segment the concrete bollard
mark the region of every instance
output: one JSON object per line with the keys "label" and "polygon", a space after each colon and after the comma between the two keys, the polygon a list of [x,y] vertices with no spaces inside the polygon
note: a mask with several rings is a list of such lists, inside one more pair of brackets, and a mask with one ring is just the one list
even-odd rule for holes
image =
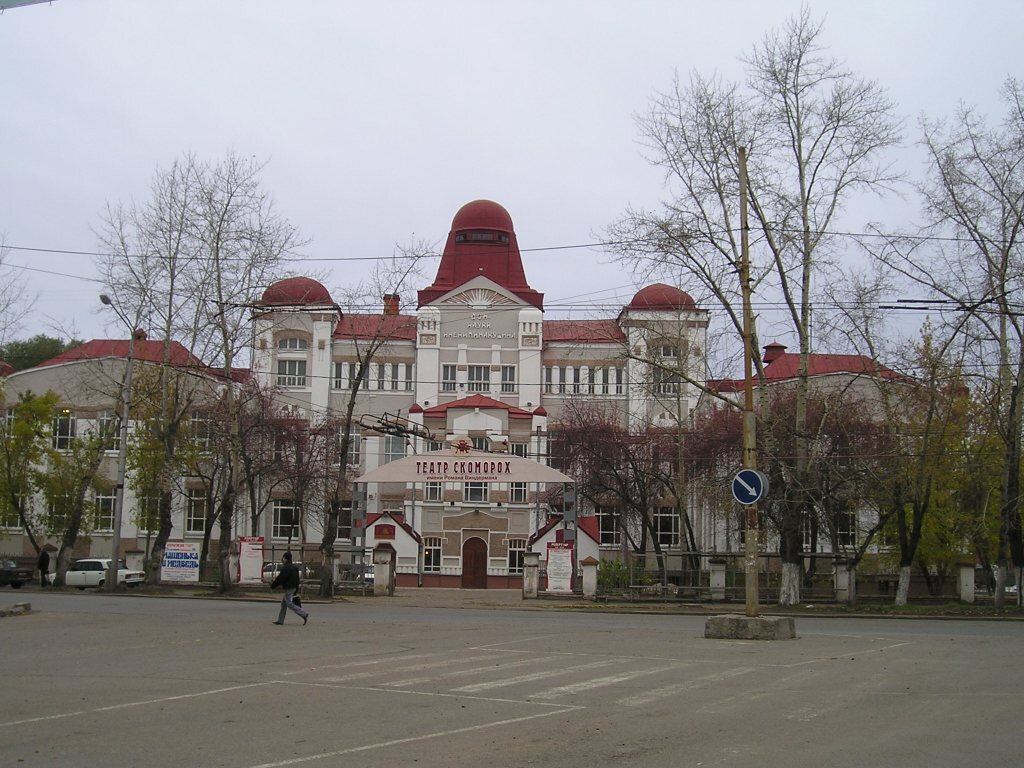
{"label": "concrete bollard", "polygon": [[523,599],[534,599],[538,598],[539,588],[539,553],[527,552],[524,555],[524,566],[522,590],[522,595]]}
{"label": "concrete bollard", "polygon": [[582,568],[582,588],[584,597],[590,599],[595,599],[597,592],[597,574],[599,561],[592,556],[588,556],[579,563]]}
{"label": "concrete bollard", "polygon": [[713,559],[709,561],[710,575],[710,593],[712,601],[724,601],[726,596],[726,561],[721,559]]}
{"label": "concrete bollard", "polygon": [[959,564],[959,587],[960,601],[965,603],[972,604],[975,602],[975,564],[972,562],[963,562]]}

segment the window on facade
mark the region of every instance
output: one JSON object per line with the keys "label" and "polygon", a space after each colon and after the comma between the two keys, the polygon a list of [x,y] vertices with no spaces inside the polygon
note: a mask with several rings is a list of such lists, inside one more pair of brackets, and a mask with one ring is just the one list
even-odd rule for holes
{"label": "window on facade", "polygon": [[572,372],[572,392],[578,395],[581,391],[581,383],[582,371],[581,367],[577,366],[570,369]]}
{"label": "window on facade", "polygon": [[[348,362],[348,383],[349,389],[356,389],[356,380],[359,374],[360,366],[360,362]],[[362,379],[359,384],[359,389],[365,389],[369,388],[369,379],[370,365],[368,362],[363,368],[362,375]]]}
{"label": "window on facade", "polygon": [[587,394],[595,394],[596,388],[596,368],[592,366],[588,368],[587,379]]}
{"label": "window on facade", "polygon": [[544,366],[544,394],[553,394],[553,368],[550,366]]}
{"label": "window on facade", "polygon": [[160,520],[159,513],[159,508],[160,496],[156,493],[151,493],[136,497],[136,517],[140,532],[145,533],[156,533],[159,529]]}
{"label": "window on facade", "polygon": [[470,365],[468,368],[468,383],[467,388],[469,392],[487,392],[490,388],[490,367],[485,365]]}
{"label": "window on facade", "polygon": [[513,393],[517,391],[516,380],[516,367],[513,365],[503,365],[501,368],[501,393]]}
{"label": "window on facade", "polygon": [[378,363],[376,366],[376,375],[374,387],[378,390],[385,390],[386,371],[387,367],[385,363]]}
{"label": "window on facade", "polygon": [[837,513],[835,517],[835,521],[837,540],[838,546],[856,546],[857,542],[857,536],[856,515],[853,513]]}
{"label": "window on facade", "polygon": [[428,482],[424,484],[424,500],[427,501],[437,502],[442,501],[443,485],[441,482]]}
{"label": "window on facade", "polygon": [[277,382],[278,386],[287,387],[302,387],[306,386],[306,360],[278,360],[278,369]]}
{"label": "window on facade", "polygon": [[60,496],[50,501],[48,505],[49,521],[50,523],[49,528],[56,533],[61,533],[66,530],[69,520],[69,515],[71,504],[70,499],[66,496]]}
{"label": "window on facade", "polygon": [[456,365],[452,364],[442,364],[442,373],[441,392],[452,392],[456,391]]}
{"label": "window on facade", "polygon": [[603,368],[601,371],[601,394],[609,395],[609,377],[610,373],[608,368]]}
{"label": "window on facade", "polygon": [[561,365],[558,369],[559,373],[558,388],[558,394],[565,394],[567,381],[567,368]]}
{"label": "window on facade", "polygon": [[105,450],[114,451],[118,450],[120,445],[120,437],[119,420],[116,414],[113,410],[102,410],[97,413],[97,432],[103,441]]}
{"label": "window on facade", "polygon": [[567,464],[567,456],[566,458],[567,447],[566,442],[562,436],[556,433],[549,433],[547,444],[548,462],[548,466],[563,472]]}
{"label": "window on facade", "polygon": [[509,483],[509,503],[527,503],[527,483],[519,482]]}
{"label": "window on facade", "polygon": [[66,450],[70,449],[76,436],[77,424],[76,418],[74,412],[69,409],[61,409],[55,414],[52,427],[52,443],[54,448],[58,450]]}
{"label": "window on facade", "polygon": [[400,366],[397,362],[390,364],[390,389],[394,391],[400,390]]}
{"label": "window on facade", "polygon": [[333,365],[332,388],[337,389],[344,389],[346,385],[345,370],[346,363],[342,362],[334,362]]}
{"label": "window on facade", "polygon": [[474,436],[470,438],[473,449],[479,451],[487,451],[489,447],[487,438],[480,436]]}
{"label": "window on facade", "polygon": [[[354,423],[349,426],[348,431],[350,437],[345,458],[345,463],[350,466],[359,466],[361,459],[361,428],[358,423]],[[338,444],[336,450],[340,459],[340,453],[342,440],[346,431],[345,425],[340,425],[338,435]]]}
{"label": "window on facade", "polygon": [[523,573],[524,559],[526,548],[526,539],[510,539],[508,542],[508,572],[511,574],[519,574]]}
{"label": "window on facade", "polygon": [[624,394],[624,369],[618,366],[615,370],[615,394],[620,395]]}
{"label": "window on facade", "polygon": [[273,458],[275,462],[282,462],[290,459],[289,448],[289,439],[286,435],[280,434],[274,435],[273,454]]}
{"label": "window on facade", "polygon": [[305,339],[294,337],[289,337],[287,338],[282,338],[278,340],[278,349],[282,351],[293,351],[308,350],[308,341]]}
{"label": "window on facade", "polygon": [[398,436],[385,436],[384,441],[384,452],[383,463],[389,463],[405,457],[406,453],[406,438]]}
{"label": "window on facade", "polygon": [[442,559],[442,539],[439,537],[425,537],[424,542],[423,565],[424,572],[440,572]]}
{"label": "window on facade", "polygon": [[597,519],[599,530],[599,540],[601,545],[610,546],[617,546],[621,544],[619,522],[619,513],[617,508],[606,506],[597,506],[595,510],[595,515]]}
{"label": "window on facade", "polygon": [[[9,529],[16,529],[20,528],[20,520],[17,508],[9,499],[0,500],[0,528]],[[19,494],[19,504],[23,504],[24,497]]]}
{"label": "window on facade", "polygon": [[654,512],[653,520],[655,531],[659,544],[666,547],[673,547],[678,545],[679,541],[679,516],[674,507],[657,507]]}
{"label": "window on facade", "polygon": [[509,453],[516,456],[526,458],[528,454],[528,444],[526,443],[513,442],[509,444]]}
{"label": "window on facade", "polygon": [[204,532],[207,510],[207,499],[204,490],[199,488],[189,488],[187,494],[186,517],[186,523],[185,530],[186,534],[201,534]]}
{"label": "window on facade", "polygon": [[670,345],[660,345],[660,356],[663,358],[678,358],[678,348],[674,346]]}
{"label": "window on facade", "polygon": [[658,368],[653,369],[653,384],[655,394],[668,395],[673,395],[679,392],[680,377],[678,373]]}
{"label": "window on facade", "polygon": [[469,502],[487,502],[489,497],[489,487],[487,483],[483,482],[466,482],[464,485],[464,501]]}
{"label": "window on facade", "polygon": [[95,496],[94,510],[95,520],[95,531],[100,532],[112,532],[114,524],[114,514],[116,499],[115,494],[99,494],[98,492]]}
{"label": "window on facade", "polygon": [[190,432],[193,443],[202,451],[206,451],[210,448],[213,424],[209,414],[204,412],[196,411],[191,414],[190,419]]}
{"label": "window on facade", "polygon": [[432,441],[427,441],[427,446],[426,450],[431,452],[443,450],[444,446],[443,442],[439,441]]}
{"label": "window on facade", "polygon": [[414,364],[404,364],[404,371],[405,376],[404,381],[404,387],[405,391],[413,391],[414,387]]}
{"label": "window on facade", "polygon": [[272,535],[274,539],[294,539],[298,537],[298,512],[293,501],[289,499],[274,499],[273,504],[273,512]]}

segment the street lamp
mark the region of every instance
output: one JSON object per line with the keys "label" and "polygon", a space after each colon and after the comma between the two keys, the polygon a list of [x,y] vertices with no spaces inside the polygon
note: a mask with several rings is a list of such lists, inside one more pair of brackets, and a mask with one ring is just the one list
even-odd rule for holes
{"label": "street lamp", "polygon": [[99,299],[105,305],[110,307],[128,328],[130,333],[127,363],[127,368],[122,388],[122,414],[119,426],[119,448],[112,542],[112,551],[105,584],[106,591],[113,591],[117,589],[121,525],[123,516],[125,477],[126,479],[126,455],[127,439],[135,346],[136,332],[131,323],[117,307],[107,294],[100,294]]}

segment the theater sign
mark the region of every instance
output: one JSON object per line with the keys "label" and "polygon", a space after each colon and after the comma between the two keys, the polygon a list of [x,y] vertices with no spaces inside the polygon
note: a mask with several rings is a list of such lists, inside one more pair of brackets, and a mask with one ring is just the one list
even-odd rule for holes
{"label": "theater sign", "polygon": [[360,483],[457,482],[572,483],[573,479],[559,471],[533,460],[508,454],[465,451],[442,450],[407,457],[394,461],[372,470],[354,479]]}

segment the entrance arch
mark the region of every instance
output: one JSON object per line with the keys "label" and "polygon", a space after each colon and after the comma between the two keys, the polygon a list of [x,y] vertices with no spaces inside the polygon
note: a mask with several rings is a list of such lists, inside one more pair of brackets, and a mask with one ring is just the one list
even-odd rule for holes
{"label": "entrance arch", "polygon": [[462,568],[461,587],[469,589],[487,589],[487,544],[483,539],[474,536],[469,538],[464,542],[462,550]]}

